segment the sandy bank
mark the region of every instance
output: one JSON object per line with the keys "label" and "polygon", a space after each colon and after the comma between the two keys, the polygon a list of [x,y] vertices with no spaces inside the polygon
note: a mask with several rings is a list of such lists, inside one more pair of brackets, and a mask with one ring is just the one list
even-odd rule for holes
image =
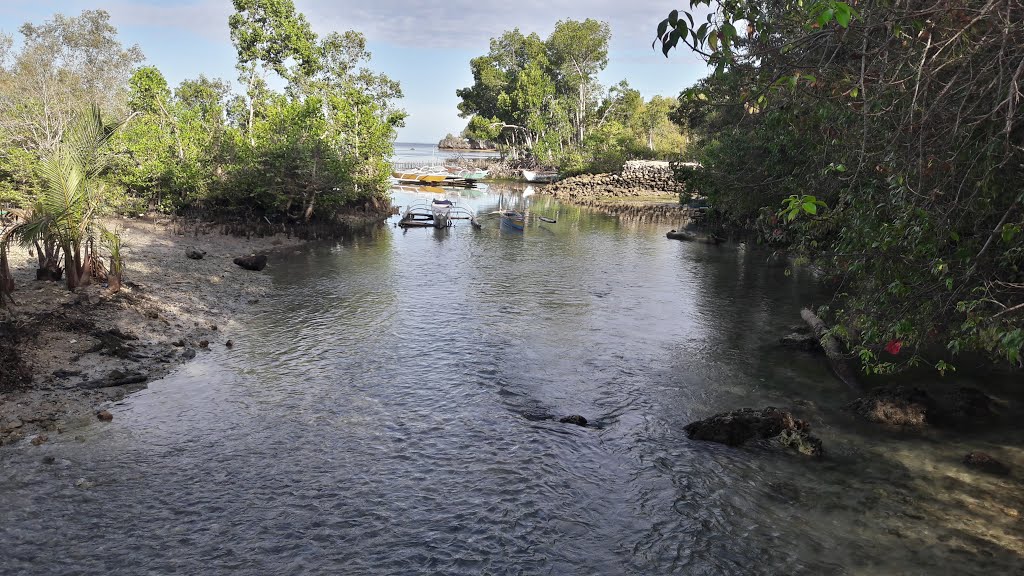
{"label": "sandy bank", "polygon": [[[122,229],[126,257],[125,286],[120,293],[107,297],[102,286],[93,285],[71,294],[62,283],[35,281],[36,260],[27,248],[12,246],[10,264],[16,280],[15,305],[0,310],[0,320],[16,338],[15,348],[32,380],[14,390],[0,390],[0,445],[67,430],[84,421],[95,418],[101,406],[137,390],[209,347],[225,347],[237,326],[236,319],[258,305],[269,291],[271,279],[266,273],[246,271],[231,262],[236,257],[258,252],[294,250],[299,241],[281,236],[250,239],[221,235],[214,226],[190,228],[187,234],[168,223],[139,220],[115,220],[106,224]],[[203,260],[191,260],[184,255],[188,246],[207,252]]]}

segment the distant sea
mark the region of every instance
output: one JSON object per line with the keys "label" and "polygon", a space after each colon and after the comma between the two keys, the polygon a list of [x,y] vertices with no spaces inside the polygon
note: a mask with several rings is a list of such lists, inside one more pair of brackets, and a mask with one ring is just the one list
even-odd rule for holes
{"label": "distant sea", "polygon": [[484,158],[495,157],[499,154],[495,152],[485,152],[466,150],[462,151],[446,150],[439,150],[435,143],[394,142],[394,162],[421,162],[425,164],[441,163],[447,158],[461,154],[464,158]]}

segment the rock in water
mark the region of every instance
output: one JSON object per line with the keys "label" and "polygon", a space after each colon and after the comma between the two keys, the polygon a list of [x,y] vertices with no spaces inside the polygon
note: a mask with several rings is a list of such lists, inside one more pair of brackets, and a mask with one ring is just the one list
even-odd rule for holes
{"label": "rock in water", "polygon": [[794,332],[779,339],[779,342],[783,347],[812,352],[823,352],[820,342],[814,335],[811,334]]}
{"label": "rock in water", "polygon": [[100,410],[97,414],[98,419],[102,421],[108,421],[106,422],[112,421],[113,417],[109,411],[105,410]]}
{"label": "rock in water", "polygon": [[752,439],[761,439],[780,438],[783,444],[809,455],[820,456],[822,452],[821,441],[809,434],[809,425],[805,422],[794,418],[791,413],[772,407],[768,407],[760,410],[747,408],[717,414],[709,418],[688,424],[684,428],[689,438],[720,443],[732,446],[738,446]]}
{"label": "rock in water", "polygon": [[267,261],[267,256],[261,254],[259,255],[253,255],[245,257],[234,258],[233,263],[247,270],[256,271],[261,271],[266,267]]}
{"label": "rock in water", "polygon": [[868,395],[858,399],[845,406],[845,410],[850,410],[868,421],[892,425],[917,427],[926,425],[930,412],[934,412],[935,404],[932,398],[920,388],[897,386],[891,388],[876,388],[870,391]]}
{"label": "rock in water", "polygon": [[991,474],[1005,476],[1010,474],[1010,470],[1008,466],[997,460],[987,453],[975,451],[970,453],[965,456],[963,462],[969,467]]}
{"label": "rock in water", "polygon": [[197,260],[202,260],[206,253],[207,252],[198,250],[192,247],[187,247],[185,254],[187,258]]}
{"label": "rock in water", "polygon": [[572,415],[563,417],[558,421],[561,423],[565,423],[574,424],[579,426],[586,427],[588,422],[587,419],[579,415]]}

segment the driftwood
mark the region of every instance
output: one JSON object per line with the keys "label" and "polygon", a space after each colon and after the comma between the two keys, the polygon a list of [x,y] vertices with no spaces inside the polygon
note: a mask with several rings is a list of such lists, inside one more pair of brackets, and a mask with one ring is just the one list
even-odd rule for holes
{"label": "driftwood", "polygon": [[815,335],[819,340],[825,352],[833,371],[838,378],[853,389],[858,390],[862,388],[856,376],[854,369],[850,366],[849,361],[836,338],[827,333],[827,328],[823,321],[809,309],[805,308],[801,310],[801,317],[810,327]]}

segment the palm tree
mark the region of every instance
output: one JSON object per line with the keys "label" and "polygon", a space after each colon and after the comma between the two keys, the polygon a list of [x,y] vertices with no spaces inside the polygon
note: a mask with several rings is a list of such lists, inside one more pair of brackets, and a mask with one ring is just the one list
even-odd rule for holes
{"label": "palm tree", "polygon": [[99,108],[94,104],[69,131],[56,150],[42,160],[39,169],[43,182],[41,193],[30,218],[18,231],[24,243],[56,243],[64,257],[64,268],[68,290],[89,284],[96,263],[93,245],[96,232],[102,230],[96,221],[104,199],[105,184],[99,177],[108,163],[102,149],[122,123],[104,124]]}

